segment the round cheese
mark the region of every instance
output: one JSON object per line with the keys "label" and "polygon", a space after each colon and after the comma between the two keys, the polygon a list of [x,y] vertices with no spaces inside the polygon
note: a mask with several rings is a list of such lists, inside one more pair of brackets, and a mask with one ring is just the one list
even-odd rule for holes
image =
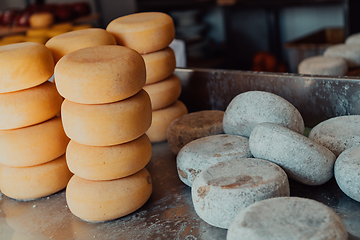
{"label": "round cheese", "polygon": [[356,33],[354,34],[353,34],[347,37],[345,41],[346,44],[360,44],[360,33]]}
{"label": "round cheese", "polygon": [[117,18],[110,22],[107,27],[106,30],[112,33],[115,37],[118,44],[131,48],[142,54],[158,51],[167,47],[173,40],[175,36],[175,27],[172,18],[167,14],[159,12],[144,12],[127,15]]}
{"label": "round cheese", "polygon": [[142,56],[145,62],[146,70],[146,84],[151,84],[162,80],[170,76],[174,71],[176,67],[176,61],[175,54],[172,48],[168,47],[165,48],[165,49],[151,53],[147,54],[143,54]]}
{"label": "round cheese", "polygon": [[331,46],[326,49],[323,55],[325,56],[334,57],[340,57],[345,59],[347,63],[348,67],[356,67],[360,66],[360,44],[337,44],[332,46]]}
{"label": "round cheese", "polygon": [[300,62],[299,66],[298,67],[298,73],[303,74],[328,75],[332,75],[341,76],[346,75],[348,69],[347,66],[346,59],[339,57],[314,56],[314,57],[307,58]]}
{"label": "round cheese", "polygon": [[152,122],[150,127],[146,132],[152,143],[158,142],[162,142],[167,140],[167,131],[168,127],[171,123],[173,121],[179,117],[188,113],[186,106],[180,101],[176,99],[176,102],[169,106],[160,110],[152,111]]}
{"label": "round cheese", "polygon": [[16,91],[33,87],[45,82],[53,75],[54,69],[54,62],[50,50],[46,48],[43,44],[31,42],[24,43],[19,43],[1,46],[0,49],[0,93],[4,93]]}
{"label": "round cheese", "polygon": [[44,28],[48,27],[54,23],[54,15],[50,12],[36,12],[32,14],[31,14],[29,18],[29,24],[31,28]]}
{"label": "round cheese", "polygon": [[55,64],[61,58],[65,55],[76,50],[88,47],[98,46],[105,45],[116,45],[116,40],[112,34],[103,29],[97,28],[88,28],[90,29],[85,29],[74,31],[67,32],[56,36],[52,38],[46,42],[45,46],[49,48],[54,58]]}
{"label": "round cheese", "polygon": [[152,110],[156,110],[164,108],[169,106],[176,101],[179,97],[181,93],[181,83],[179,78],[174,74],[171,75],[171,76],[164,80],[151,84],[146,85],[142,88],[149,94],[151,100]]}
{"label": "round cheese", "polygon": [[67,163],[70,170],[72,172],[79,177],[90,180],[110,180],[125,177],[135,173],[144,168],[151,158],[152,152],[151,142],[145,134],[138,138],[129,142],[112,146],[90,146],[77,143],[74,141],[70,141],[66,153]]}
{"label": "round cheese", "polygon": [[95,105],[83,104],[72,102],[66,99],[63,102],[61,111],[63,124],[65,132],[69,138],[81,144],[95,146],[106,146],[115,145],[131,141],[141,136],[147,131],[151,124],[152,115],[150,98],[149,97],[145,90],[142,90],[134,96],[124,100],[112,103]]}
{"label": "round cheese", "polygon": [[28,167],[11,167],[3,165],[0,174],[0,188],[3,194],[11,198],[19,200],[31,200],[50,195],[65,188],[69,180],[73,174],[69,170],[66,163],[65,154],[56,159],[39,165]]}
{"label": "round cheese", "polygon": [[152,186],[151,177],[148,171],[144,168],[136,173],[127,177],[108,181],[97,181],[87,180],[74,175],[69,182],[66,191],[66,198],[69,209],[74,215],[86,221],[93,222],[98,222],[112,220],[130,214],[144,205],[149,198],[152,192]]}
{"label": "round cheese", "polygon": [[0,152],[0,163],[8,166],[17,167],[24,167],[36,165],[44,163],[56,158],[64,154],[69,140],[63,129],[62,122],[60,117],[55,117],[47,121],[27,127],[10,130],[0,130],[0,148],[2,149]]}
{"label": "round cheese", "polygon": [[102,46],[89,47],[77,50],[66,55],[59,60],[55,67],[55,81],[58,91],[65,98],[74,102],[86,104],[98,104],[114,102],[122,100],[132,96],[139,92],[145,86],[146,76],[145,64],[143,59],[140,54],[131,49],[125,47],[114,45],[106,45]]}
{"label": "round cheese", "polygon": [[48,81],[38,86],[23,90],[14,92],[0,94],[0,130],[20,128],[36,124],[47,120],[55,116],[60,110],[63,99],[58,93],[54,84]]}

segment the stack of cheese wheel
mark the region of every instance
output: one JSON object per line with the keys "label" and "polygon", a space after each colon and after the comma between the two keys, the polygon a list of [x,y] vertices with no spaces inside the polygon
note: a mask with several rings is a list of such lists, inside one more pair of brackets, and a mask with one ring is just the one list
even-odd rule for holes
{"label": "stack of cheese wheel", "polygon": [[150,95],[152,107],[152,122],[151,126],[146,133],[152,142],[161,142],[167,140],[167,129],[172,121],[188,112],[186,107],[182,102],[178,100],[181,92],[181,83],[178,77],[173,74],[176,64],[174,51],[169,46],[175,36],[175,30],[172,18],[168,14],[157,12],[146,12],[128,15],[118,18],[110,22],[106,29],[114,35],[118,44],[134,49],[141,54],[145,62],[146,68],[146,84],[143,89]]}
{"label": "stack of cheese wheel", "polygon": [[67,54],[58,61],[55,67],[55,81],[58,91],[65,99],[62,105],[61,112],[65,133],[71,139],[66,152],[68,168],[74,175],[69,182],[66,192],[66,197],[69,208],[74,215],[86,221],[95,222],[111,220],[124,216],[140,208],[150,197],[152,190],[151,178],[145,167],[149,161],[152,153],[151,142],[145,133],[151,125],[151,104],[149,96],[143,88],[146,76],[144,61],[140,54],[129,48],[116,45],[104,45],[80,49]]}
{"label": "stack of cheese wheel", "polygon": [[72,175],[67,166],[65,158],[66,147],[69,141],[63,129],[62,122],[58,115],[63,99],[57,91],[55,85],[47,80],[53,75],[54,69],[53,58],[50,51],[43,44],[27,42],[7,45],[0,47],[0,125],[0,162],[2,166],[0,172],[0,190],[8,197],[20,200],[31,200],[52,194],[65,188]]}

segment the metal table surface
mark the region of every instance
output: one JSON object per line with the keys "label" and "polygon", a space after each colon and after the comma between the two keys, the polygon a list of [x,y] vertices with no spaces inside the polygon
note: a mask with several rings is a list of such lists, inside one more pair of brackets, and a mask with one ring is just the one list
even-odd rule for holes
{"label": "metal table surface", "polygon": [[[66,205],[65,190],[34,201],[17,201],[0,194],[0,240],[17,239],[117,239],[149,239],[153,240],[162,239],[187,239],[218,240],[226,238],[226,230],[214,227],[206,223],[197,216],[193,208],[190,189],[179,180],[176,169],[176,157],[170,150],[167,142],[153,144],[152,157],[147,167],[152,177],[153,185],[153,193],[145,205],[133,213],[121,218],[101,223],[90,223],[80,220],[71,213]],[[360,82],[358,78],[332,78],[317,76],[284,75],[235,71],[209,70],[177,69],[176,74],[180,77],[183,87],[183,92],[180,99],[185,102],[191,112],[204,109],[225,109],[229,101],[240,92],[251,90],[263,90],[276,93],[287,99],[295,105],[303,115],[306,123],[310,127],[323,120],[333,116],[360,113],[360,106],[356,100],[360,100]],[[360,239],[360,203],[350,199],[338,187],[333,177],[330,181],[320,186],[307,186],[290,180],[291,196],[298,196],[314,199],[327,205],[336,211],[343,220],[349,233],[349,240]],[[316,103],[316,106],[308,105]]]}

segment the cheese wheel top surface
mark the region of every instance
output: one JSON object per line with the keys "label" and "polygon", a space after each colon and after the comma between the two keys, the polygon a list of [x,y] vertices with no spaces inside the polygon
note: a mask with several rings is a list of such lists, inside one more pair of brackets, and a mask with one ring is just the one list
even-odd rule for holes
{"label": "cheese wheel top surface", "polygon": [[333,75],[342,76],[346,74],[348,69],[347,66],[346,60],[344,58],[338,57],[314,56],[316,57],[305,58],[302,62],[301,61],[298,67],[298,72],[302,74],[308,74],[329,75]]}
{"label": "cheese wheel top surface", "polygon": [[326,56],[336,57],[340,57],[344,58],[347,62],[348,67],[356,67],[360,66],[360,44],[337,44],[332,46],[331,46],[326,49],[323,55]]}
{"label": "cheese wheel top surface", "polygon": [[25,43],[20,43],[5,45],[0,47],[0,70],[1,74],[0,79],[0,93],[4,93],[16,91],[33,87],[45,82],[54,74],[54,62],[51,53],[52,52],[41,43],[27,42]]}
{"label": "cheese wheel top surface", "polygon": [[122,100],[132,96],[139,92],[145,84],[146,76],[145,64],[143,59],[140,54],[133,50],[122,46],[112,45],[105,45],[85,48],[77,50],[66,55],[59,60],[55,67],[55,83],[60,94],[65,98],[74,102],[86,104],[98,104],[114,102]]}
{"label": "cheese wheel top surface", "polygon": [[346,44],[360,44],[360,33],[356,33],[354,34],[353,34],[347,37],[345,41]]}

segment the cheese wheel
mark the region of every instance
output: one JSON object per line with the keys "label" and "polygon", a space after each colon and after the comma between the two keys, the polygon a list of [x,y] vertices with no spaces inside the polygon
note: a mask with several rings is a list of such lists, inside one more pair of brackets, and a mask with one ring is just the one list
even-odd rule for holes
{"label": "cheese wheel", "polygon": [[176,101],[179,97],[181,93],[181,83],[179,78],[174,74],[171,75],[171,76],[164,80],[151,84],[146,85],[142,88],[149,94],[151,100],[152,110],[156,110],[164,108],[169,106]]}
{"label": "cheese wheel", "polygon": [[27,42],[25,43],[21,43],[6,45],[0,47],[0,70],[1,74],[0,79],[0,93],[4,93],[16,91],[33,87],[45,82],[53,75],[54,69],[54,62],[50,50],[46,48],[43,44],[31,42]]}
{"label": "cheese wheel", "polygon": [[114,103],[94,105],[76,103],[65,99],[63,103],[61,112],[63,124],[65,132],[69,138],[81,144],[95,146],[106,146],[115,145],[131,141],[141,136],[147,131],[151,124],[151,120],[152,116],[150,99],[145,90],[141,90],[138,94],[125,100],[119,101]]}
{"label": "cheese wheel", "polygon": [[179,117],[188,113],[188,111],[186,107],[181,101],[177,100],[176,101],[176,102],[169,106],[165,108],[158,110],[152,112],[152,122],[150,127],[146,132],[152,143],[158,142],[162,142],[167,140],[167,131],[168,127],[171,123],[173,121]]}
{"label": "cheese wheel", "polygon": [[47,162],[64,154],[69,140],[64,131],[60,117],[55,117],[47,121],[27,127],[17,129],[0,131],[0,148],[2,149],[0,152],[0,163],[8,166],[17,167],[24,167],[36,165]]}
{"label": "cheese wheel", "polygon": [[29,24],[31,28],[44,28],[48,27],[54,23],[54,15],[50,12],[36,12],[32,14],[31,14],[29,18]]}
{"label": "cheese wheel", "polygon": [[56,36],[52,38],[46,42],[45,46],[49,48],[53,55],[55,63],[59,61],[60,58],[67,54],[76,50],[88,47],[98,46],[105,45],[116,45],[116,40],[112,34],[103,29],[97,28],[88,28],[90,29],[85,29],[74,31],[67,32]]}
{"label": "cheese wheel", "polygon": [[353,34],[347,37],[345,41],[346,44],[360,44],[360,33],[356,33],[354,34]]}
{"label": "cheese wheel", "polygon": [[0,94],[0,130],[20,128],[36,124],[47,120],[53,117],[60,112],[61,106],[63,99],[56,90],[55,84],[48,81],[35,87],[19,91]]}
{"label": "cheese wheel", "polygon": [[74,51],[61,58],[56,65],[54,75],[57,88],[60,94],[65,98],[74,102],[86,104],[98,104],[114,102],[122,100],[132,96],[139,92],[145,84],[146,76],[145,64],[143,59],[140,54],[131,49],[125,47],[114,45],[105,45],[85,48]]}
{"label": "cheese wheel", "polygon": [[66,198],[69,209],[74,215],[86,221],[93,222],[98,222],[112,220],[130,214],[144,205],[149,198],[152,192],[152,183],[150,173],[144,168],[136,173],[127,177],[108,181],[97,181],[87,180],[74,175],[69,182],[66,191]]}
{"label": "cheese wheel", "polygon": [[327,75],[331,75],[342,76],[346,74],[348,69],[347,66],[346,60],[344,58],[338,57],[314,56],[316,57],[313,57],[307,58],[300,62],[300,63],[298,67],[298,73],[303,74],[308,74]]}
{"label": "cheese wheel", "polygon": [[142,54],[158,51],[167,47],[173,40],[175,36],[175,27],[172,18],[167,14],[159,12],[142,12],[120,17],[110,22],[107,27],[106,30],[112,33],[115,37],[118,44],[131,48]]}
{"label": "cheese wheel", "polygon": [[176,67],[176,61],[175,54],[172,48],[168,47],[165,48],[165,49],[151,53],[147,54],[143,54],[142,56],[145,62],[146,70],[146,84],[151,84],[162,80],[168,77],[172,74]]}
{"label": "cheese wheel", "polygon": [[3,194],[11,198],[19,200],[31,200],[50,195],[65,188],[69,180],[73,174],[69,170],[66,163],[65,154],[56,159],[39,165],[28,167],[11,167],[3,165],[0,174],[0,188]]}
{"label": "cheese wheel", "polygon": [[323,55],[325,56],[334,57],[341,57],[345,59],[347,63],[348,67],[356,67],[360,66],[360,44],[337,44],[332,46],[331,46],[326,49]]}
{"label": "cheese wheel", "polygon": [[125,177],[135,173],[145,167],[150,160],[152,153],[151,143],[148,137],[144,134],[139,138],[129,142],[112,146],[90,146],[77,143],[74,141],[70,141],[66,153],[67,163],[70,170],[72,172],[79,177],[90,180],[110,180]]}

